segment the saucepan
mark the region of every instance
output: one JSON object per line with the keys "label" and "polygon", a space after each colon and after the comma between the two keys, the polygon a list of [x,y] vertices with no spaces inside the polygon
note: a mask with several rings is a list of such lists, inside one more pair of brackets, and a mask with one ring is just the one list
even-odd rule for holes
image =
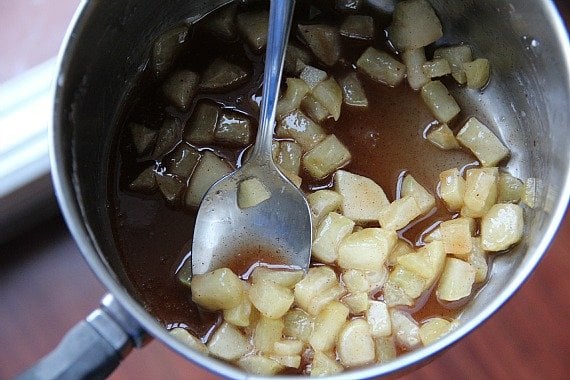
{"label": "saucepan", "polygon": [[[172,337],[143,306],[126,274],[113,238],[108,207],[109,161],[121,107],[135,80],[147,63],[152,41],[165,30],[184,21],[192,23],[228,1],[224,0],[116,1],[82,1],[61,51],[59,71],[56,81],[51,132],[52,170],[59,203],[69,227],[87,262],[110,293],[103,301],[101,307],[68,333],[57,349],[22,376],[30,378],[101,378],[107,376],[133,347],[140,347],[153,336],[182,356],[224,377],[242,379],[253,377],[232,366],[194,351]],[[400,373],[424,362],[474,330],[502,306],[523,283],[541,259],[555,234],[567,207],[570,190],[570,44],[561,18],[552,1],[498,0],[474,1],[430,0],[451,40],[469,42],[475,51],[493,62],[493,79],[484,92],[460,101],[485,111],[488,119],[493,120],[512,151],[509,169],[521,178],[536,178],[535,207],[527,211],[527,226],[523,241],[512,252],[495,258],[489,280],[463,312],[459,327],[435,343],[402,356],[394,361],[333,376],[337,379],[369,378]],[[368,5],[389,10],[395,6],[393,1],[370,0]]]}

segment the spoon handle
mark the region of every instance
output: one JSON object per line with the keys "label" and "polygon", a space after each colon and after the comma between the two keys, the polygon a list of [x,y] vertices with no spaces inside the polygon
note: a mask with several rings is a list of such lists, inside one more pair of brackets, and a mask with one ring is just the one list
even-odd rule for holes
{"label": "spoon handle", "polygon": [[278,98],[284,60],[294,7],[295,0],[270,0],[269,25],[265,61],[261,107],[258,131],[251,159],[260,162],[272,161],[272,156],[271,151],[276,112],[276,107]]}

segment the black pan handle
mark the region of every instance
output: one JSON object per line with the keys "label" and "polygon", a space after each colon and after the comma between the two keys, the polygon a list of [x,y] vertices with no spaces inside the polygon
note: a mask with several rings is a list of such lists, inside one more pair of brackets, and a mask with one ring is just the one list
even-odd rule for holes
{"label": "black pan handle", "polygon": [[133,348],[141,347],[150,339],[137,320],[132,317],[118,302],[111,294],[107,294],[102,300],[100,308],[92,312],[86,319],[81,321],[68,331],[56,348],[24,372],[17,376],[17,380],[57,380],[104,379],[112,372]]}

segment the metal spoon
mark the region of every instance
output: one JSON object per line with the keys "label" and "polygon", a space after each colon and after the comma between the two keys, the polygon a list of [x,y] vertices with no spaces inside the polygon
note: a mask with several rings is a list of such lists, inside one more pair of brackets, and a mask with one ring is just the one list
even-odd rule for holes
{"label": "metal spoon", "polygon": [[[260,118],[258,132],[251,156],[242,167],[218,181],[211,187],[203,199],[197,215],[192,250],[192,274],[201,274],[248,258],[236,257],[236,254],[246,252],[262,252],[278,258],[279,264],[306,270],[309,264],[312,233],[310,210],[303,193],[288,180],[276,167],[272,158],[272,139],[275,121],[276,106],[286,47],[293,13],[294,1],[282,0],[273,0],[270,4],[269,25]],[[253,207],[239,208],[237,201],[237,192],[241,182],[252,177],[258,179],[269,192],[271,197]],[[263,261],[263,257],[259,257],[258,261]]]}

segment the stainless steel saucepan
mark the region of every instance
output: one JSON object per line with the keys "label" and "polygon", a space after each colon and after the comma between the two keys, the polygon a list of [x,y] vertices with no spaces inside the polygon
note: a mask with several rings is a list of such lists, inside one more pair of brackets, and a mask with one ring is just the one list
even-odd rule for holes
{"label": "stainless steel saucepan", "polygon": [[[22,378],[99,378],[107,376],[133,346],[143,346],[146,337],[154,337],[190,360],[225,377],[239,379],[254,378],[229,365],[191,350],[173,338],[139,302],[125,273],[112,237],[107,200],[108,164],[120,106],[148,59],[152,40],[165,30],[183,21],[193,22],[228,0],[114,1],[89,0],[81,3],[61,54],[55,96],[51,134],[52,169],[59,202],[69,227],[87,262],[112,295],[105,298],[102,307],[73,329],[54,352],[24,374]],[[395,361],[338,375],[335,379],[369,378],[409,370],[459,340],[487,319],[513,295],[537,265],[555,234],[568,203],[570,188],[570,45],[561,19],[552,1],[500,0],[430,0],[443,22],[447,43],[469,41],[476,55],[487,57],[492,64],[492,80],[483,93],[456,94],[462,107],[472,108],[497,125],[497,132],[513,151],[508,169],[519,178],[537,177],[537,207],[526,214],[528,223],[524,240],[514,251],[495,259],[489,281],[462,314],[460,327],[432,345],[401,356]],[[394,7],[391,1],[369,0],[370,5],[386,8]]]}

